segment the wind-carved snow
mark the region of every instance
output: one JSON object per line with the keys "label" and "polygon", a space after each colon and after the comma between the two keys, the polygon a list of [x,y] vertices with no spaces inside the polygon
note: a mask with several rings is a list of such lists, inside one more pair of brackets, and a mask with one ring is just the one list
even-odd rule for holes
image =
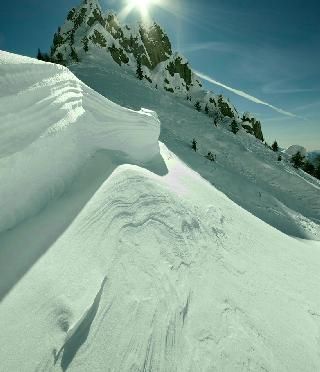
{"label": "wind-carved snow", "polygon": [[60,324],[63,331],[67,331],[67,335],[66,340],[64,344],[61,348],[58,353],[54,350],[55,358],[55,365],[60,358],[60,354],[62,354],[61,359],[61,367],[63,371],[67,370],[68,366],[72,361],[82,344],[85,343],[89,333],[91,325],[96,315],[98,310],[102,292],[105,284],[108,278],[104,278],[99,291],[94,299],[93,303],[90,307],[84,314],[80,320],[69,330],[68,327],[68,323],[67,319],[59,319]]}
{"label": "wind-carved snow", "polygon": [[[320,242],[292,238],[267,224],[236,204],[186,164],[164,144],[153,140],[160,126],[153,112],[139,113],[122,109],[90,90],[73,77],[72,94],[66,93],[72,103],[81,98],[84,112],[76,121],[60,126],[51,134],[51,128],[65,116],[51,121],[49,107],[46,126],[36,120],[29,127],[39,134],[31,139],[21,138],[22,154],[26,156],[32,145],[32,160],[42,157],[44,167],[51,169],[52,155],[60,157],[64,161],[47,182],[64,182],[60,167],[70,172],[71,160],[75,168],[75,182],[61,188],[61,196],[46,201],[46,207],[0,236],[0,254],[11,245],[18,257],[6,262],[14,271],[19,258],[38,245],[48,246],[8,288],[0,303],[0,351],[1,369],[5,371],[247,371],[315,371],[320,368],[319,342],[320,330],[319,264],[320,260]],[[67,158],[65,144],[70,146],[71,139],[76,142],[78,152],[87,160],[81,174],[81,164],[76,156]],[[53,103],[58,99],[45,82],[43,97],[39,89],[29,90],[37,103],[52,95]],[[34,184],[43,184],[41,169],[33,168],[26,162]],[[137,152],[150,170],[137,165],[122,164]],[[155,172],[159,165],[152,157],[159,150],[167,172]],[[14,178],[8,178],[7,182],[17,194],[17,208],[23,203]],[[20,158],[15,167],[18,181],[23,177]],[[116,139],[111,152],[105,136],[111,136]],[[36,65],[52,70],[57,76],[56,65]],[[1,218],[5,221],[11,211],[1,209]],[[122,152],[129,148],[126,158],[115,152],[116,146]],[[35,191],[37,187],[25,183],[24,187]],[[51,235],[49,240],[40,241],[41,235]],[[200,156],[203,171],[207,160]],[[47,144],[47,153],[41,152],[43,143]],[[64,87],[53,84],[64,95]],[[8,280],[1,270],[1,281]],[[19,152],[1,158],[7,160]],[[0,175],[5,174],[6,169],[1,168]],[[199,156],[188,149],[191,156]],[[7,111],[1,103],[2,113]],[[33,86],[23,83],[26,89]],[[125,142],[118,140],[121,134]]]}
{"label": "wind-carved snow", "polygon": [[[316,370],[320,362],[317,350],[319,332],[315,325],[317,312],[320,307],[318,292],[319,270],[319,244],[300,242],[281,233],[239,208],[161,145],[161,152],[169,171],[168,175],[161,177],[136,166],[123,165],[117,168],[101,187],[62,236],[5,298],[0,308],[1,329],[8,339],[0,353],[5,370],[16,370],[23,362],[25,370],[66,370],[71,371],[104,370],[106,364],[110,370],[148,370],[163,371],[226,370],[309,371]],[[172,177],[185,188],[184,196],[172,189]],[[13,346],[25,352],[16,354],[14,360],[7,360]],[[23,329],[28,337],[18,337]]]}
{"label": "wind-carved snow", "polygon": [[[0,232],[10,228],[28,216],[37,212],[54,196],[61,194],[83,163],[98,150],[113,150],[122,153],[133,161],[147,162],[159,154],[158,140],[160,127],[156,114],[148,110],[137,112],[123,108],[106,99],[86,86],[64,67],[46,63],[40,64],[33,59],[18,57],[2,51],[0,57],[0,84],[1,88],[0,101],[1,124],[0,153],[1,180],[0,189],[0,210],[6,210],[7,214],[0,214]],[[37,173],[37,182],[33,179]],[[21,59],[21,66],[16,62]]]}

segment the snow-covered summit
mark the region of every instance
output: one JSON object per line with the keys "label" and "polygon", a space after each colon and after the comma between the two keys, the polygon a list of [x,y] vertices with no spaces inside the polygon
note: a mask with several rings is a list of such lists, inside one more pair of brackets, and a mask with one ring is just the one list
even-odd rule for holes
{"label": "snow-covered summit", "polygon": [[60,63],[69,65],[84,60],[87,55],[94,55],[101,52],[105,53],[105,57],[111,60],[118,65],[128,67],[135,73],[141,63],[140,77],[154,87],[161,89],[184,98],[191,105],[201,111],[213,117],[214,121],[223,123],[228,127],[234,120],[239,127],[263,141],[263,136],[260,122],[254,118],[247,120],[241,117],[230,101],[221,95],[217,95],[212,92],[204,90],[200,79],[193,71],[187,59],[179,53],[172,50],[172,46],[168,36],[160,26],[154,22],[150,24],[122,25],[114,11],[103,12],[98,0],[85,1],[77,7],[71,9],[64,24],[54,36],[51,52],[52,58]]}
{"label": "snow-covered summit", "polygon": [[285,152],[288,156],[292,156],[300,152],[300,154],[304,157],[306,156],[307,152],[306,148],[300,145],[291,145],[290,147],[285,150]]}

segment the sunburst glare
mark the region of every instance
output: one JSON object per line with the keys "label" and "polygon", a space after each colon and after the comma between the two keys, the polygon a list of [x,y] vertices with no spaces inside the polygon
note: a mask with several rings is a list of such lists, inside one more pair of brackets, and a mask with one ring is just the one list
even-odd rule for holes
{"label": "sunburst glare", "polygon": [[150,14],[151,9],[153,6],[157,6],[162,8],[166,8],[166,6],[167,0],[125,0],[126,4],[120,13],[120,17],[125,18],[132,12],[136,10],[140,12],[141,18],[145,21],[146,21],[150,18]]}

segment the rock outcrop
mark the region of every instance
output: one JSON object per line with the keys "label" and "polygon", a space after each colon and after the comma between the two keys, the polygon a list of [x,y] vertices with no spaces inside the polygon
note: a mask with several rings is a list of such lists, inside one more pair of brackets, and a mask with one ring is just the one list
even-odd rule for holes
{"label": "rock outcrop", "polygon": [[125,65],[135,72],[139,64],[141,71],[141,78],[147,81],[156,88],[165,90],[186,99],[192,106],[214,118],[214,123],[224,122],[228,126],[235,121],[239,127],[243,127],[246,131],[262,141],[263,137],[260,122],[250,115],[245,114],[241,120],[237,111],[230,101],[221,95],[216,95],[203,89],[200,79],[192,70],[187,60],[180,54],[172,51],[172,46],[169,38],[159,25],[154,22],[150,24],[122,25],[114,12],[109,11],[104,14],[98,0],[84,0],[78,7],[71,9],[63,26],[55,33],[51,50],[51,58],[55,61],[66,65],[80,61],[88,54],[94,54],[97,49],[106,53],[106,59],[108,55],[119,67]]}
{"label": "rock outcrop", "polygon": [[257,138],[261,140],[262,142],[264,141],[264,137],[262,131],[261,122],[259,121],[249,113],[244,113],[242,119],[242,127],[249,133],[253,135]]}
{"label": "rock outcrop", "polygon": [[[97,0],[85,0],[79,7],[71,9],[63,26],[59,28],[53,39],[53,44],[51,48],[51,57],[66,64],[79,61],[86,53],[91,52],[96,48],[105,50],[119,66],[125,64],[135,69],[138,59],[145,70],[144,77],[152,84],[154,79],[158,87],[167,87],[168,74],[176,79],[176,74],[182,81],[171,88],[173,92],[186,93],[192,86],[196,87],[200,86],[187,61],[182,57],[172,53],[172,47],[168,37],[159,25],[154,22],[150,24],[139,24],[135,26],[121,25],[115,13],[111,11],[104,14]],[[157,68],[162,65],[162,79]],[[156,69],[156,79],[151,78]]]}

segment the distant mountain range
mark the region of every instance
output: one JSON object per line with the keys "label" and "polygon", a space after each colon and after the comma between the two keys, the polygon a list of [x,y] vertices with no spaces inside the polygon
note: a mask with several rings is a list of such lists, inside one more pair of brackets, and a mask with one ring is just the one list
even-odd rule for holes
{"label": "distant mountain range", "polygon": [[124,65],[135,71],[141,80],[145,80],[158,89],[162,89],[184,98],[198,110],[212,117],[215,124],[222,122],[228,126],[242,126],[246,131],[262,141],[264,140],[260,121],[248,113],[241,115],[227,98],[204,90],[200,79],[192,70],[187,60],[180,53],[172,51],[172,46],[168,36],[157,23],[147,24],[139,23],[133,26],[122,25],[113,11],[103,12],[98,0],[84,0],[79,6],[70,10],[64,23],[55,34],[51,48],[51,57],[57,62],[67,65],[81,61],[86,56],[99,51],[105,52],[107,57],[120,66]]}
{"label": "distant mountain range", "polygon": [[308,160],[313,163],[316,165],[318,164],[315,164],[317,161],[317,160],[320,156],[320,150],[313,150],[315,151],[308,152],[307,155]]}

